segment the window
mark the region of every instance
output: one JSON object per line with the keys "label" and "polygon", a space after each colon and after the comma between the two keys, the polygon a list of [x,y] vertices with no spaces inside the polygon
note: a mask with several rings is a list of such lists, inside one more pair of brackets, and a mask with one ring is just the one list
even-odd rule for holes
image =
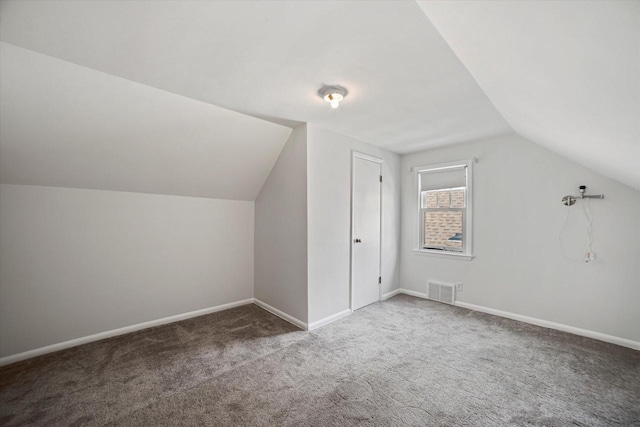
{"label": "window", "polygon": [[445,164],[422,167],[416,169],[417,174],[419,209],[418,233],[419,237],[417,251],[425,253],[471,258],[471,170],[472,160]]}

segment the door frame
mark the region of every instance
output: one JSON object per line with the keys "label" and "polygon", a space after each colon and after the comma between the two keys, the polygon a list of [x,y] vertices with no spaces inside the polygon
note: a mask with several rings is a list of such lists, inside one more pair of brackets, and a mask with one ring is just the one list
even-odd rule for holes
{"label": "door frame", "polygon": [[[354,213],[354,199],[355,177],[355,166],[356,158],[380,164],[380,174],[383,175],[383,159],[360,152],[352,150],[351,179],[350,204],[351,212],[350,247],[350,300],[349,307],[353,313],[354,295],[354,238],[355,240],[354,231],[355,220]],[[383,186],[381,182],[380,189],[380,240],[379,263],[379,277],[381,277],[382,264],[383,230]],[[379,289],[378,302],[382,297],[382,285],[380,282]]]}

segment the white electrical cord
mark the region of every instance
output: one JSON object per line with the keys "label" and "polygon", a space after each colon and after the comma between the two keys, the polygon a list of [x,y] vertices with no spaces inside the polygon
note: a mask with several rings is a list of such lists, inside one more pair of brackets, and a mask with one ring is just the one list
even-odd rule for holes
{"label": "white electrical cord", "polygon": [[584,199],[582,205],[583,211],[587,220],[587,246],[586,257],[585,261],[589,262],[591,253],[592,241],[592,229],[593,217],[590,208],[589,201],[590,199],[586,198],[588,199]]}
{"label": "white electrical cord", "polygon": [[587,244],[585,258],[574,259],[568,256],[565,251],[562,241],[562,233],[563,233],[569,218],[569,212],[570,206],[567,206],[566,214],[565,219],[561,228],[558,234],[558,240],[561,252],[564,257],[568,260],[574,262],[589,262],[591,257],[592,237],[592,229],[593,217],[589,205],[589,199],[588,198],[584,199],[578,199],[581,203],[582,209],[584,214],[587,221]]}
{"label": "white electrical cord", "polygon": [[581,259],[575,259],[571,258],[566,254],[562,241],[562,234],[565,228],[568,221],[569,216],[569,212],[570,206],[567,206],[566,211],[565,219],[561,228],[558,234],[558,240],[561,252],[565,259],[566,259],[573,262],[579,262],[583,260]]}

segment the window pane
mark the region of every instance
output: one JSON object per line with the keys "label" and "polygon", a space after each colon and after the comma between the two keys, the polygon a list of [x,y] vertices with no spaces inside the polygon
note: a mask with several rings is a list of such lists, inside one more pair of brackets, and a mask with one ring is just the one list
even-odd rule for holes
{"label": "window pane", "polygon": [[424,218],[424,247],[440,247],[462,249],[463,245],[462,226],[463,215],[461,211],[426,211]]}
{"label": "window pane", "polygon": [[451,207],[454,208],[464,208],[465,206],[465,191],[466,190],[462,189],[451,190]]}
{"label": "window pane", "polygon": [[445,190],[443,191],[439,191],[438,194],[438,207],[441,208],[449,208],[450,206],[450,192],[449,190]]}
{"label": "window pane", "polygon": [[436,208],[438,207],[437,203],[438,203],[437,193],[435,192],[425,192],[426,196],[426,205],[423,207],[430,208]]}

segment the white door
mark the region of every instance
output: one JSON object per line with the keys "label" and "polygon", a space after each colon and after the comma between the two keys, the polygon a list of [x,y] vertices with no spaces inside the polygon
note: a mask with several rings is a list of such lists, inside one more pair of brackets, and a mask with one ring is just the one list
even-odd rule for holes
{"label": "white door", "polygon": [[354,153],[353,164],[352,225],[352,309],[355,310],[372,303],[380,300],[380,286],[379,282],[380,272],[381,238],[381,160]]}

